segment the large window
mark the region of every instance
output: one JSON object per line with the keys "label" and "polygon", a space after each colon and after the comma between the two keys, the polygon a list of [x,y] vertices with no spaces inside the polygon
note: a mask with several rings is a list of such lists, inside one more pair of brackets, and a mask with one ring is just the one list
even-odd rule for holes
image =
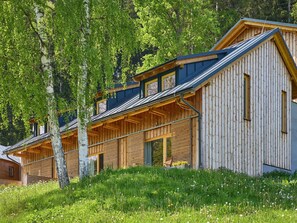
{"label": "large window", "polygon": [[89,169],[90,175],[96,175],[103,170],[104,166],[104,155],[102,154],[97,154],[99,155],[90,156],[89,159]]}
{"label": "large window", "polygon": [[148,96],[158,93],[158,80],[156,79],[153,80],[145,83],[145,96]]}
{"label": "large window", "polygon": [[284,91],[282,91],[282,110],[281,108],[282,114],[281,112],[282,118],[282,131],[283,133],[287,133],[287,93]]}
{"label": "large window", "polygon": [[163,76],[162,79],[162,90],[165,90],[175,87],[175,83],[176,81],[175,76],[175,72],[172,72],[168,74]]}
{"label": "large window", "polygon": [[151,141],[145,143],[145,165],[154,166],[163,166],[166,160],[172,157],[171,140],[171,138],[162,138],[160,139],[159,139]]}
{"label": "large window", "polygon": [[250,76],[246,74],[244,74],[244,118],[245,120],[249,120],[251,119],[250,104],[250,87],[251,89],[250,82]]}
{"label": "large window", "polygon": [[96,114],[100,114],[106,111],[107,107],[106,101],[107,102],[104,98],[104,100],[97,101],[96,104]]}

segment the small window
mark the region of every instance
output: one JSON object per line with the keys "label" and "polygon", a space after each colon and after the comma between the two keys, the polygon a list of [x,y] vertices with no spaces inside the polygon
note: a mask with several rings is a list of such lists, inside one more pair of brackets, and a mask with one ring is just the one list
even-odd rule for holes
{"label": "small window", "polygon": [[33,123],[32,128],[32,130],[34,137],[37,136],[38,136],[38,131],[39,133],[38,128],[38,123]]}
{"label": "small window", "polygon": [[145,84],[145,96],[148,96],[158,93],[158,80],[156,79],[153,80],[146,83]]}
{"label": "small window", "polygon": [[283,133],[287,133],[287,93],[284,91],[282,91],[282,113],[281,111],[282,119],[282,131]]}
{"label": "small window", "polygon": [[245,120],[249,120],[251,119],[250,104],[250,76],[246,74],[244,74],[244,118]]}
{"label": "small window", "polygon": [[39,128],[39,134],[41,135],[45,133],[46,133],[46,126],[45,125],[41,125]]}
{"label": "small window", "polygon": [[163,76],[162,79],[162,90],[165,90],[175,87],[176,78],[175,77],[175,72],[172,72],[168,74]]}
{"label": "small window", "polygon": [[105,99],[103,100],[97,101],[96,104],[96,114],[100,114],[106,111],[107,107],[106,101]]}
{"label": "small window", "polygon": [[9,170],[9,177],[14,177],[14,167],[11,167],[10,165]]}

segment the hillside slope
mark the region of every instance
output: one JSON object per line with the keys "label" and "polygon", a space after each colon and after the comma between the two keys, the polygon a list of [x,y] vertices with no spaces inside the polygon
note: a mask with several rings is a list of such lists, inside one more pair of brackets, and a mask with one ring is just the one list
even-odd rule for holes
{"label": "hillside slope", "polygon": [[70,186],[64,190],[59,190],[56,182],[42,183],[25,187],[0,188],[0,222],[137,222],[297,222],[297,176],[290,176],[278,173],[259,178],[254,178],[224,170],[213,171],[201,170],[201,171],[174,169],[169,170],[154,168],[137,167],[124,170],[106,171],[99,175],[80,182],[73,180]]}

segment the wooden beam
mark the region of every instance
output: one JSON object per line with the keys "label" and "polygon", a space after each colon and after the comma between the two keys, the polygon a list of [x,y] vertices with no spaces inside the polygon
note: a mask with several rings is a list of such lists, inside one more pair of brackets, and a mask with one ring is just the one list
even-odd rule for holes
{"label": "wooden beam", "polygon": [[106,123],[110,123],[115,122],[121,120],[122,120],[126,117],[123,116],[119,116],[121,117],[117,117],[106,121]]}
{"label": "wooden beam", "polygon": [[73,141],[68,139],[63,139],[62,142],[62,144],[71,145],[73,144]]}
{"label": "wooden beam", "polygon": [[26,154],[14,153],[11,155],[18,157],[25,158],[29,156]]}
{"label": "wooden beam", "polygon": [[40,154],[42,152],[38,149],[33,149],[31,148],[27,150],[27,152],[36,154]]}
{"label": "wooden beam", "polygon": [[97,131],[92,130],[88,130],[88,135],[91,136],[98,136],[99,134],[99,132]]}
{"label": "wooden beam", "polygon": [[102,126],[104,124],[101,122],[99,123],[95,123],[95,124],[91,126],[91,130],[92,129]]}
{"label": "wooden beam", "polygon": [[69,132],[64,134],[64,136],[63,134],[61,138],[63,138],[61,139],[67,138],[76,134],[77,134],[77,130],[73,130],[75,131],[69,133]]}
{"label": "wooden beam", "polygon": [[39,147],[43,144],[41,143],[40,143],[30,146],[31,149]]}
{"label": "wooden beam", "polygon": [[124,121],[127,122],[135,124],[140,124],[142,120],[143,119],[131,116],[129,116],[125,118]]}
{"label": "wooden beam", "polygon": [[153,108],[149,110],[149,113],[160,117],[166,117],[167,116],[167,112],[163,110],[157,108]]}
{"label": "wooden beam", "polygon": [[176,65],[182,65],[186,64],[191,63],[202,61],[214,59],[218,58],[218,57],[215,53],[214,55],[204,56],[203,56],[192,58],[181,60],[176,62]]}
{"label": "wooden beam", "polygon": [[42,150],[43,149],[47,149],[52,150],[52,146],[49,144],[43,144],[45,145],[41,145]]}
{"label": "wooden beam", "polygon": [[104,127],[103,128],[111,130],[116,131],[120,130],[120,127],[118,125],[112,124],[106,124],[102,126]]}

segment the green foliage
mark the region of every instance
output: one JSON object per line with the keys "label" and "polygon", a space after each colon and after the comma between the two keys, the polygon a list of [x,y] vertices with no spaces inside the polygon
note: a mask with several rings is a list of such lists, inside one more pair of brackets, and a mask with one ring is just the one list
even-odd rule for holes
{"label": "green foliage", "polygon": [[7,222],[142,222],[193,222],[295,222],[297,218],[297,191],[296,176],[292,176],[275,173],[264,177],[250,177],[243,174],[238,174],[223,169],[216,171],[201,170],[197,171],[185,169],[168,169],[138,167],[116,171],[108,170],[94,177],[87,178],[79,182],[75,179],[64,191],[59,190],[56,182],[41,183],[25,187],[16,187],[0,188],[0,205],[1,221]]}
{"label": "green foliage", "polygon": [[177,56],[193,53],[203,52],[211,48],[214,43],[219,31],[218,24],[214,11],[210,6],[208,1],[196,0],[187,1],[179,0],[166,0],[162,1],[156,0],[134,0],[135,8],[138,17],[137,22],[139,27],[138,36],[143,50],[150,48],[153,53],[143,56],[143,65],[139,68],[139,72],[145,70],[151,67],[162,63]]}
{"label": "green foliage", "polygon": [[21,118],[27,122],[32,115],[34,114],[39,117],[44,117],[46,113],[45,109],[45,88],[40,87],[44,85],[43,77],[40,67],[40,60],[39,45],[37,39],[36,33],[31,29],[32,21],[31,13],[29,5],[29,1],[23,4],[18,1],[4,1],[0,7],[0,19],[1,23],[0,28],[0,42],[1,40],[0,57],[0,113],[5,120],[6,109],[8,104],[10,105],[16,118]]}
{"label": "green foliage", "polygon": [[[94,96],[98,90],[98,84],[104,93],[105,88],[112,88],[114,84],[113,75],[118,64],[118,57],[121,56],[121,63],[122,71],[125,71],[130,62],[130,57],[136,47],[136,42],[134,38],[135,28],[133,20],[129,17],[129,9],[119,0],[90,1],[90,32],[87,36],[85,47],[81,42],[82,37],[86,23],[86,18],[82,0],[71,0],[67,1],[57,1],[56,12],[56,19],[55,26],[59,36],[56,40],[56,49],[62,49],[57,56],[58,67],[62,70],[66,70],[70,78],[68,79],[71,85],[72,92],[75,96],[77,92],[77,87],[78,75],[81,75],[83,62],[87,61],[88,71],[88,87],[85,93],[88,102],[92,104]],[[123,73],[123,82],[125,82],[125,73]]]}

